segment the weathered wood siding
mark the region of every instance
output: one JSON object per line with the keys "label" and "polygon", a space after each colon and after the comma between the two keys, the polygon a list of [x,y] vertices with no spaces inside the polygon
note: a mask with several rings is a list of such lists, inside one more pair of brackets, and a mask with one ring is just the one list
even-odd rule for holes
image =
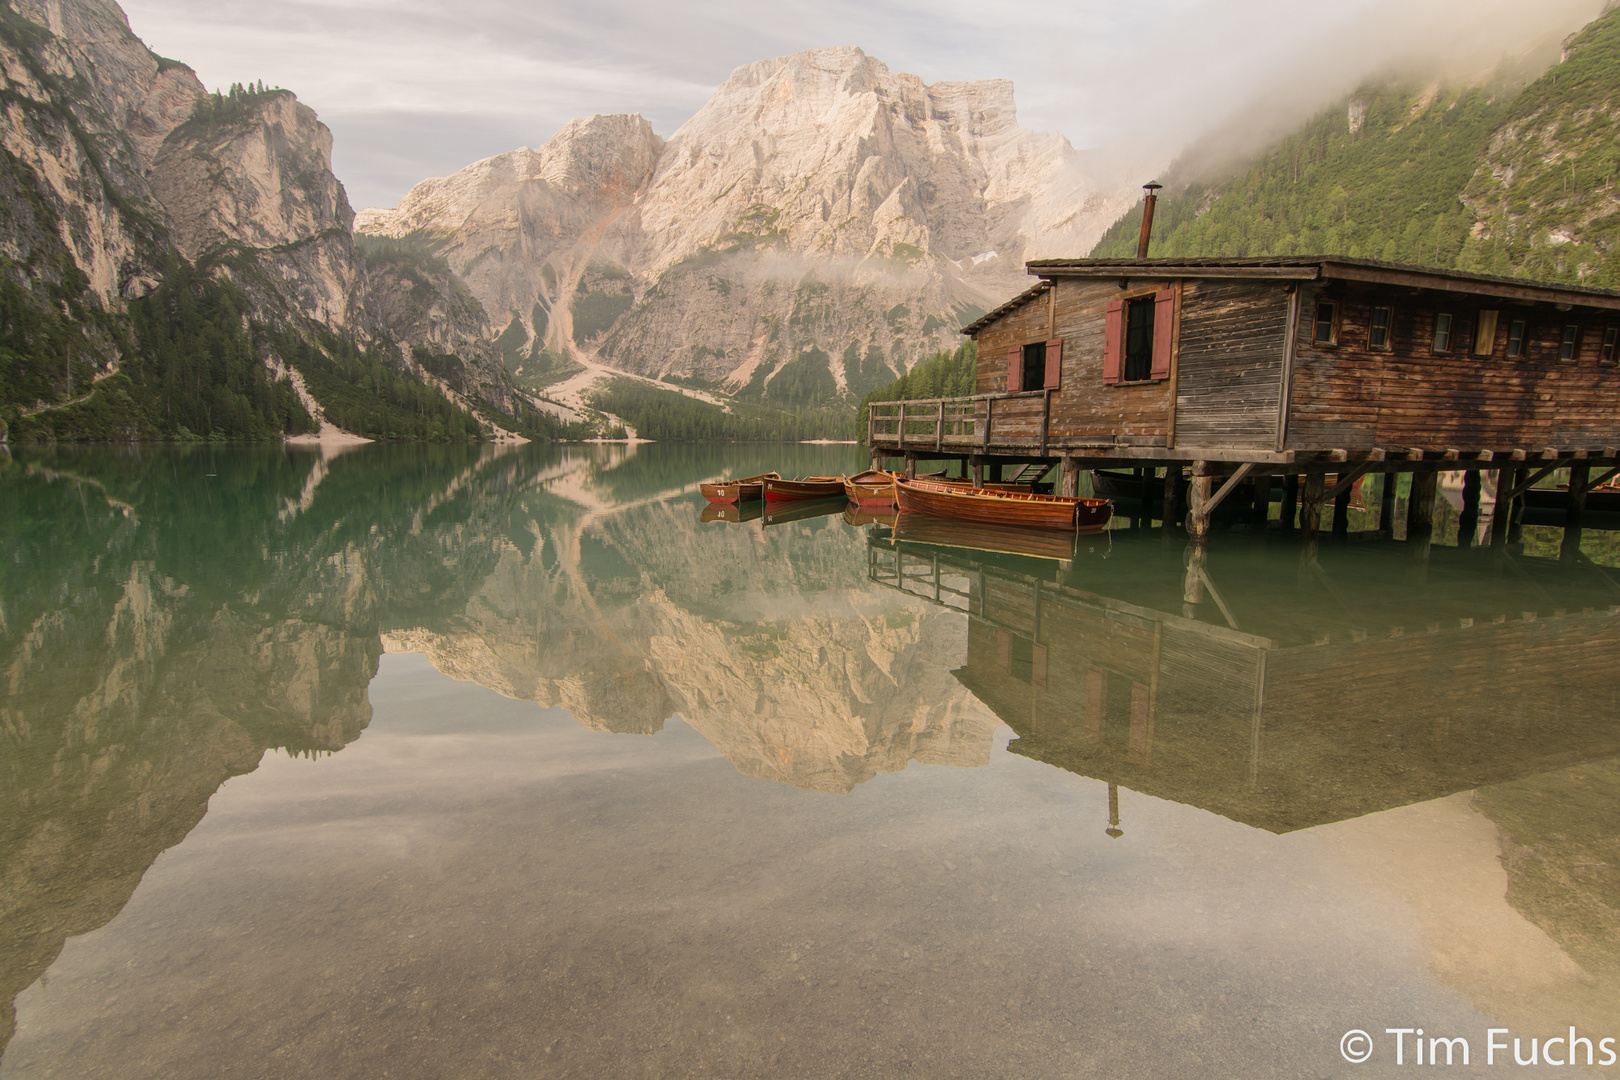
{"label": "weathered wood siding", "polygon": [[[1169,286],[1171,282],[1136,280],[1124,291],[1115,280],[1070,280],[1056,281],[1051,291],[1039,295],[975,334],[979,352],[976,394],[998,394],[1006,391],[1008,347],[1059,338],[1063,343],[1060,387],[1052,394],[1049,438],[1111,444],[1166,446],[1171,420],[1171,380],[1105,386],[1103,379],[1104,319],[1109,301],[1147,295]],[[1036,437],[1039,431],[1041,402],[1027,399],[997,404],[993,432],[996,437]]]}
{"label": "weathered wood siding", "polygon": [[[1407,447],[1509,450],[1522,447],[1596,447],[1620,445],[1620,370],[1599,362],[1603,333],[1620,322],[1617,316],[1457,294],[1324,282],[1305,287],[1296,347],[1286,445],[1293,449]],[[1312,315],[1321,299],[1339,304],[1337,343],[1315,345]],[[1491,356],[1471,354],[1475,322],[1480,309],[1500,312]],[[1368,347],[1371,312],[1378,305],[1393,309],[1391,345],[1386,351]],[[1453,350],[1437,354],[1431,348],[1436,312],[1453,315]],[[1511,322],[1521,317],[1530,325],[1525,354],[1512,360],[1506,355]],[[1564,325],[1580,326],[1580,345],[1574,363],[1559,360]]]}
{"label": "weathered wood siding", "polygon": [[1277,283],[1244,281],[1189,282],[1183,287],[1178,362],[1175,442],[1178,447],[1221,447],[1266,450],[1276,449],[1286,332],[1291,298]]}

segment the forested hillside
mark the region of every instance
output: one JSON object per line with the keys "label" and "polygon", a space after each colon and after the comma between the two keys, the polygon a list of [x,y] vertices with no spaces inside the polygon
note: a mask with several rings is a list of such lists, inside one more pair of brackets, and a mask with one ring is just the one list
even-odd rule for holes
{"label": "forested hillside", "polygon": [[[1330,254],[1620,287],[1613,246],[1620,207],[1613,190],[1620,156],[1612,131],[1620,101],[1620,9],[1601,16],[1566,43],[1563,60],[1527,85],[1503,76],[1481,85],[1451,86],[1396,82],[1368,85],[1324,111],[1235,174],[1201,177],[1185,160],[1171,167],[1161,195],[1150,256],[1198,257]],[[1115,223],[1091,251],[1097,258],[1135,255],[1140,212],[1132,210]]]}

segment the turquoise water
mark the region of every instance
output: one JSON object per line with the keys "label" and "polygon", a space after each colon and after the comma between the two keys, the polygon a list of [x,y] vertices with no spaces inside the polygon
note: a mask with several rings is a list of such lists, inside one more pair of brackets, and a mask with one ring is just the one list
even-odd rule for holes
{"label": "turquoise water", "polygon": [[[1525,555],[1377,542],[1323,545],[1314,563],[1284,539],[1219,534],[1202,562],[1155,529],[1024,545],[883,519],[850,525],[840,508],[705,523],[697,482],[719,474],[852,472],[866,464],[854,447],[359,448],[336,456],[262,449],[98,449],[13,456],[0,465],[0,868],[0,1077],[1235,1076],[1401,1076],[1389,1027],[1469,1040],[1471,1073],[1520,1072],[1488,1038],[1620,1037],[1619,589],[1604,571]],[[1374,1040],[1371,1062],[1347,1062],[1340,1038],[1358,1028]]]}

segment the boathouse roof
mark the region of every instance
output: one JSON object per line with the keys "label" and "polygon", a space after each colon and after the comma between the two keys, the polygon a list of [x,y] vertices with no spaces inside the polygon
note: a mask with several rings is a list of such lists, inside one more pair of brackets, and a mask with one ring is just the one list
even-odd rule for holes
{"label": "boathouse roof", "polygon": [[1542,302],[1607,310],[1620,310],[1620,291],[1339,256],[1318,255],[1233,258],[1185,258],[1045,259],[1026,262],[1028,272],[1044,280],[960,330],[969,336],[1045,291],[1057,278],[1111,278],[1115,277],[1264,279],[1287,281],[1341,280],[1533,302]]}

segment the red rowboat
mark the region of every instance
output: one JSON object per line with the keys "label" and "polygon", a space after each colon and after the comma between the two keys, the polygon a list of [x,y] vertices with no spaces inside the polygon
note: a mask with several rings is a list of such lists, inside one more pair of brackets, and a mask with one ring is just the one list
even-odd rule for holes
{"label": "red rowboat", "polygon": [[787,480],[776,477],[764,478],[764,496],[767,502],[809,500],[844,496],[844,477],[811,476]]}
{"label": "red rowboat", "polygon": [[901,514],[916,514],[989,524],[1084,532],[1101,531],[1111,518],[1112,505],[1106,500],[994,490],[979,490],[933,481],[908,481],[899,477],[894,484]]}
{"label": "red rowboat", "polygon": [[844,479],[844,491],[850,501],[860,506],[880,507],[892,507],[894,503],[894,492],[893,483],[896,473],[880,470],[869,470]]}
{"label": "red rowboat", "polygon": [[776,479],[780,476],[776,471],[743,479],[707,482],[700,484],[700,489],[704,497],[711,502],[720,503],[728,503],[751,499],[757,499],[763,497],[763,482],[768,479]]}

